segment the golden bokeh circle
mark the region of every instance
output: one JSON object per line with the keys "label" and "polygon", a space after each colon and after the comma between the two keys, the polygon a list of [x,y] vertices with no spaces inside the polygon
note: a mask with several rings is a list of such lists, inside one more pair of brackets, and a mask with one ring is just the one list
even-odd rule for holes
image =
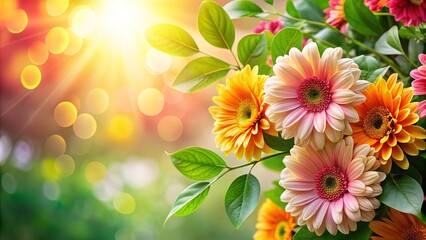
{"label": "golden bokeh circle", "polygon": [[54,111],[54,118],[56,123],[61,127],[68,127],[74,124],[77,118],[77,110],[73,103],[72,103],[68,101],[64,101],[59,103],[56,107]]}
{"label": "golden bokeh circle", "polygon": [[58,27],[53,27],[47,34],[45,38],[45,42],[48,49],[52,54],[60,54],[64,52],[67,48],[70,40],[69,37],[68,32],[64,28]]}
{"label": "golden bokeh circle", "polygon": [[157,127],[157,131],[159,136],[166,141],[172,142],[177,140],[182,136],[183,132],[183,123],[181,119],[175,116],[164,116],[158,123]]}
{"label": "golden bokeh circle", "polygon": [[63,137],[57,134],[53,134],[46,139],[45,144],[45,150],[47,155],[51,156],[56,157],[65,153],[66,149],[66,143]]}
{"label": "golden bokeh circle", "polygon": [[78,115],[76,120],[74,124],[73,125],[73,129],[76,136],[83,139],[88,139],[92,137],[96,132],[97,128],[97,124],[95,118],[91,115],[87,113],[83,113],[83,114]]}
{"label": "golden bokeh circle", "polygon": [[49,56],[49,52],[47,48],[46,44],[40,41],[35,41],[29,46],[28,51],[28,57],[31,62],[32,63],[36,65],[42,65],[47,61]]}
{"label": "golden bokeh circle", "polygon": [[25,89],[32,90],[38,87],[41,81],[41,72],[39,68],[37,66],[33,65],[28,65],[22,70],[21,75],[21,83]]}
{"label": "golden bokeh circle", "polygon": [[17,34],[22,32],[23,31],[24,31],[28,24],[28,17],[26,12],[22,9],[17,9],[7,21],[6,23],[6,27],[10,33]]}
{"label": "golden bokeh circle", "polygon": [[138,100],[137,101],[139,110],[144,114],[148,116],[155,116],[159,114],[163,109],[165,100],[163,94],[158,90],[154,88],[147,88],[143,90],[142,90],[138,96]]}

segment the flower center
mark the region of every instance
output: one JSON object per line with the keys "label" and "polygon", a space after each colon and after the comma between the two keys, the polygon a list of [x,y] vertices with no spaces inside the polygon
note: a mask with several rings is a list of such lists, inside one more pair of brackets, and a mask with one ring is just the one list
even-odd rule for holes
{"label": "flower center", "polygon": [[292,233],[290,232],[292,231],[287,221],[282,221],[278,223],[275,230],[275,234],[274,235],[276,240],[283,240],[290,239]]}
{"label": "flower center", "polygon": [[393,118],[391,114],[387,109],[382,106],[377,106],[369,110],[365,117],[363,122],[363,126],[364,130],[369,137],[376,139],[380,139],[387,135],[391,133],[395,125],[396,119]]}
{"label": "flower center", "polygon": [[306,79],[301,83],[297,92],[298,96],[297,98],[300,104],[306,108],[311,112],[320,112],[326,109],[331,101],[331,97],[330,88],[328,82],[320,80],[315,77]]}
{"label": "flower center", "polygon": [[342,197],[343,193],[345,193],[347,189],[348,181],[346,176],[338,167],[332,166],[334,167],[325,167],[315,175],[315,186],[317,194],[322,198],[331,201],[338,199]]}
{"label": "flower center", "polygon": [[421,240],[426,239],[426,227],[421,225],[414,225],[409,229],[401,234],[402,239],[407,240]]}
{"label": "flower center", "polygon": [[250,120],[256,115],[257,115],[257,111],[255,105],[252,101],[248,100],[243,100],[237,110],[237,114],[238,122],[240,123],[244,123]]}
{"label": "flower center", "polygon": [[418,6],[422,4],[423,2],[423,0],[410,0],[411,3],[415,5],[419,5]]}

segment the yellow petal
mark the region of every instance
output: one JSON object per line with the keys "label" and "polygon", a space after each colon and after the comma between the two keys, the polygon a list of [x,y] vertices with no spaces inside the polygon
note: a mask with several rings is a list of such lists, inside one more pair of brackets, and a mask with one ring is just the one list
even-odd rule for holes
{"label": "yellow petal", "polygon": [[404,155],[404,159],[401,161],[394,161],[399,167],[405,170],[407,170],[409,166],[409,164],[408,160]]}
{"label": "yellow petal", "polygon": [[404,156],[404,154],[401,148],[397,145],[392,148],[392,158],[393,158],[398,161],[399,161],[403,160]]}

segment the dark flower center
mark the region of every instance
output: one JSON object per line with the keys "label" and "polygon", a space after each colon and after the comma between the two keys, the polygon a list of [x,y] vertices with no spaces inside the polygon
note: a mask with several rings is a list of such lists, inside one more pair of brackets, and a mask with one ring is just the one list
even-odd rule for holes
{"label": "dark flower center", "polygon": [[338,199],[342,197],[343,193],[345,193],[347,189],[348,181],[346,176],[339,168],[334,166],[335,167],[325,167],[315,175],[315,186],[317,194],[322,198],[331,201]]}
{"label": "dark flower center", "polygon": [[331,97],[330,88],[328,82],[320,80],[315,77],[306,79],[300,84],[297,92],[298,94],[298,100],[300,104],[306,108],[311,112],[319,112],[325,110],[328,106],[331,101]]}
{"label": "dark flower center", "polygon": [[369,110],[366,115],[363,121],[363,127],[366,134],[370,137],[376,139],[380,139],[387,135],[391,133],[395,125],[396,120],[392,116],[390,112],[383,106],[376,106]]}

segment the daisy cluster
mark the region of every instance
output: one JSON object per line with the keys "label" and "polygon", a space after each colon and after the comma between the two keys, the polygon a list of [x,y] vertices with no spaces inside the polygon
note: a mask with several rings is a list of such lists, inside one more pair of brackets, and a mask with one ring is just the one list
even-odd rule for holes
{"label": "daisy cluster", "polygon": [[[275,11],[274,1],[265,1],[273,10],[265,10],[252,1],[230,1],[223,7],[211,1],[203,1],[198,18],[199,31],[205,40],[215,47],[227,49],[231,52],[236,64],[208,55],[190,61],[178,75],[174,84],[176,88],[189,92],[197,91],[221,79],[227,78],[217,85],[217,95],[212,98],[214,105],[208,109],[214,121],[213,132],[217,146],[226,156],[234,154],[237,159],[245,158],[248,163],[229,167],[220,156],[209,150],[191,146],[169,155],[174,165],[186,177],[199,181],[190,186],[179,195],[168,216],[190,214],[202,203],[213,183],[229,171],[251,166],[249,171],[232,182],[225,195],[225,209],[232,224],[237,228],[256,207],[260,197],[260,183],[250,171],[261,161],[267,168],[280,172],[274,189],[265,192],[267,200],[260,206],[254,239],[258,240],[307,239],[347,235],[349,239],[426,239],[425,217],[422,212],[424,193],[422,185],[425,174],[426,60],[425,48],[426,38],[426,2],[422,0],[372,0],[287,1],[285,14]],[[191,56],[198,53],[204,54],[189,34],[180,28],[170,25],[167,32],[162,32],[159,26],[152,27],[147,34],[148,41],[158,49],[175,56]],[[231,19],[251,17],[263,19],[252,33],[241,38],[235,55],[232,47],[235,40],[235,30]],[[269,19],[272,15],[279,19]]]}

